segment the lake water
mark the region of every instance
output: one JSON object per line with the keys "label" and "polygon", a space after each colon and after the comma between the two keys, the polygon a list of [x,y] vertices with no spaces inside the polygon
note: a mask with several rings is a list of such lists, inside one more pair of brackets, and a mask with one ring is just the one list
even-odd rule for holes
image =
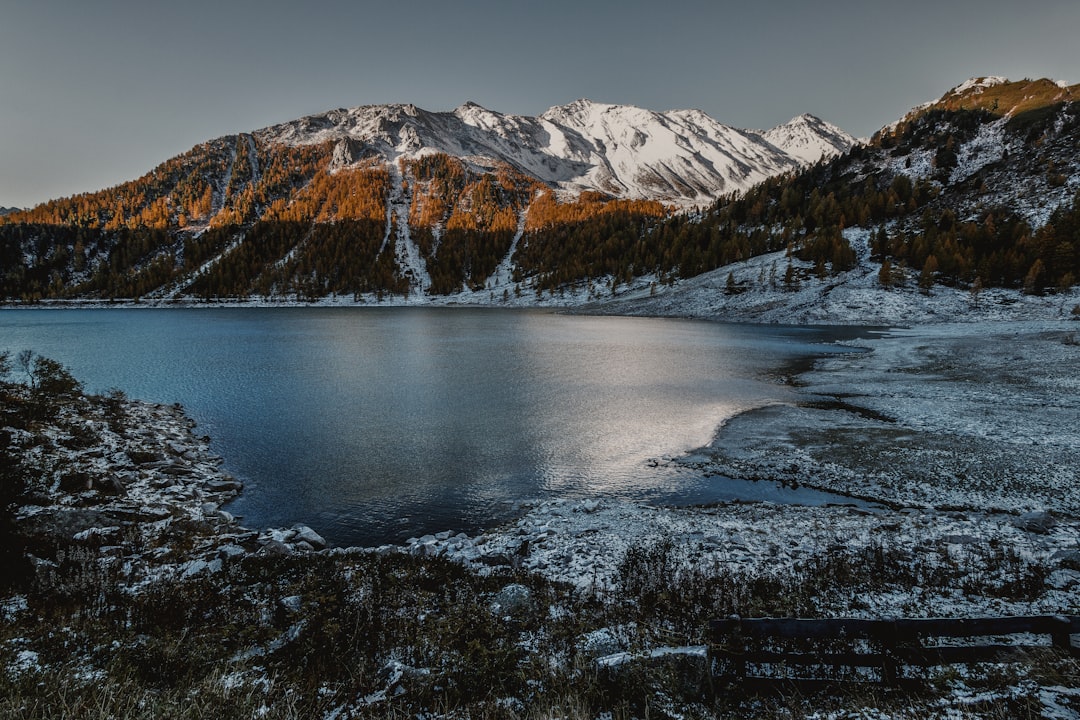
{"label": "lake water", "polygon": [[[858,334],[857,330],[735,325],[665,319],[562,316],[536,311],[445,308],[211,308],[207,309],[8,309],[0,311],[0,350],[30,349],[66,364],[91,392],[119,388],[135,398],[184,405],[246,489],[229,509],[256,528],[305,522],[337,544],[379,544],[439,530],[472,531],[510,517],[516,502],[555,497],[616,497],[663,503],[691,503],[763,497],[785,501],[784,490],[706,477],[657,461],[709,444],[722,421],[745,409],[790,398],[790,390],[775,380],[794,361],[851,349],[821,343]],[[785,500],[824,503],[832,497],[803,492]]]}

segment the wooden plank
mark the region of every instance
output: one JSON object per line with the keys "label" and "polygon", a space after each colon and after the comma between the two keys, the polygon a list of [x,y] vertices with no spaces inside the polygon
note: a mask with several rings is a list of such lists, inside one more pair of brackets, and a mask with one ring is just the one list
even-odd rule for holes
{"label": "wooden plank", "polygon": [[856,618],[814,619],[784,618],[753,618],[737,620],[731,619],[712,621],[711,630],[714,638],[721,637],[725,634],[738,631],[745,637],[753,638],[772,637],[820,639],[827,638],[877,638],[891,631],[891,620],[871,620]]}
{"label": "wooden plank", "polygon": [[925,667],[949,664],[963,664],[981,662],[1023,662],[1031,659],[1032,654],[1043,653],[1052,650],[1050,646],[1008,645],[998,644],[994,645],[942,646],[919,648],[898,648],[895,655],[906,665]]}
{"label": "wooden plank", "polygon": [[[1028,634],[1049,635],[1054,648],[1080,658],[1080,647],[1072,643],[1072,635],[1080,634],[1080,616],[1036,616],[959,618],[938,618],[869,620],[858,618],[811,619],[801,618],[731,618],[710,621],[711,653],[732,665],[736,677],[747,677],[746,664],[783,664],[797,666],[880,667],[882,682],[892,685],[905,683],[899,671],[901,665],[929,667],[938,665],[983,662],[1020,662],[1029,660],[1032,653],[1046,652],[1051,646],[988,644],[922,647],[921,637],[968,638]],[[836,652],[829,649],[795,652],[758,649],[752,646],[770,638],[782,641],[831,641],[868,640],[874,652]]]}
{"label": "wooden plank", "polygon": [[797,652],[752,650],[742,653],[721,650],[714,653],[714,657],[754,664],[782,664],[806,666],[817,665],[824,665],[836,667],[882,667],[886,657],[884,653],[834,652]]}
{"label": "wooden plank", "polygon": [[816,639],[841,637],[875,639],[885,637],[893,630],[901,637],[915,635],[938,637],[973,637],[1024,633],[1047,634],[1080,634],[1080,616],[1045,616],[962,618],[942,618],[875,620],[855,618],[813,619],[791,618],[733,618],[710,621],[710,630],[714,639],[720,639],[725,635],[738,632],[747,637],[758,638],[767,637]]}
{"label": "wooden plank", "polygon": [[966,637],[1008,635],[1022,633],[1051,634],[1069,625],[1069,620],[1056,616],[1027,616],[1023,617],[944,618],[912,619],[900,619],[895,621],[898,630],[903,634],[913,634],[938,637]]}

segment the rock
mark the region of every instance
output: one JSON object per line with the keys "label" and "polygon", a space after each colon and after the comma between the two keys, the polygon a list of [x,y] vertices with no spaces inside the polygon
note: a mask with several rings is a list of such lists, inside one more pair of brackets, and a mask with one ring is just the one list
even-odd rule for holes
{"label": "rock", "polygon": [[288,545],[280,541],[274,539],[270,539],[258,550],[257,554],[265,556],[283,556],[288,555],[292,552]]}
{"label": "rock", "polygon": [[586,656],[594,659],[604,656],[608,656],[623,652],[627,649],[611,628],[603,628],[581,635],[578,642],[579,650]]}
{"label": "rock", "polygon": [[1080,549],[1066,549],[1058,551],[1051,555],[1051,559],[1057,562],[1061,567],[1076,570],[1080,570]]}
{"label": "rock", "polygon": [[205,483],[205,487],[212,492],[237,492],[242,489],[242,485],[238,480],[222,479],[220,480],[209,480]]}
{"label": "rock", "polygon": [[76,493],[91,489],[93,482],[92,478],[88,473],[82,472],[70,472],[61,476],[59,483],[60,490],[70,493]]}
{"label": "rock", "polygon": [[1023,514],[1014,521],[1014,525],[1020,529],[1030,533],[1045,534],[1049,533],[1057,524],[1053,516],[1047,511],[1036,511]]}
{"label": "rock", "polygon": [[1056,589],[1063,590],[1080,584],[1080,572],[1070,569],[1059,569],[1051,573],[1047,578],[1046,585]]}
{"label": "rock", "polygon": [[322,549],[326,547],[327,543],[323,537],[306,525],[296,525],[293,529],[295,532],[294,538],[298,541],[306,542],[314,549]]}
{"label": "rock", "polygon": [[440,541],[444,541],[450,538],[452,534],[452,531],[444,531],[435,534],[435,539]]}
{"label": "rock", "polygon": [[292,542],[296,534],[295,530],[290,530],[279,528],[273,528],[266,531],[264,538],[265,539],[282,543],[287,543]]}
{"label": "rock", "polygon": [[515,583],[506,586],[493,596],[490,608],[492,613],[501,617],[508,617],[516,619],[520,619],[534,611],[535,606],[531,591],[525,586]]}
{"label": "rock", "polygon": [[581,502],[581,508],[584,512],[589,513],[593,513],[599,508],[600,504],[598,500],[592,499],[588,499]]}
{"label": "rock", "polygon": [[184,569],[181,574],[181,578],[188,578],[203,573],[215,573],[221,570],[222,564],[221,559],[216,559],[209,561],[198,559],[190,561],[184,565]]}
{"label": "rock", "polygon": [[428,534],[421,537],[417,542],[420,544],[428,544],[436,542],[436,536]]}
{"label": "rock", "polygon": [[111,473],[98,478],[95,483],[98,490],[104,493],[121,495],[126,494],[130,479],[126,473],[122,475]]}
{"label": "rock", "polygon": [[223,510],[218,510],[215,516],[223,521],[228,524],[232,524],[237,520],[232,514],[227,511]]}
{"label": "rock", "polygon": [[222,545],[217,550],[218,557],[224,560],[242,557],[248,553],[242,546],[234,544]]}
{"label": "rock", "polygon": [[201,511],[204,516],[214,516],[219,511],[219,507],[216,503],[208,502],[201,505]]}
{"label": "rock", "polygon": [[294,550],[304,552],[314,552],[315,548],[308,542],[301,540],[293,544]]}
{"label": "rock", "polygon": [[286,610],[293,613],[298,613],[301,609],[303,600],[301,596],[297,595],[285,597],[279,601],[279,605]]}
{"label": "rock", "polygon": [[941,540],[942,544],[965,545],[977,544],[981,542],[981,539],[970,535],[946,535]]}

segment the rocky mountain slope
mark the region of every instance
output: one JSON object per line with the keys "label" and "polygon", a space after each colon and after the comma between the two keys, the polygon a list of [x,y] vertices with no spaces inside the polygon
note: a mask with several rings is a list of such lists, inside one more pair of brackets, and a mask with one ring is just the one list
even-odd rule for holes
{"label": "rocky mountain slope", "polygon": [[[581,305],[629,296],[669,299],[666,312],[723,314],[760,290],[783,293],[762,316],[778,320],[795,292],[821,284],[841,298],[854,270],[872,306],[880,293],[910,288],[930,297],[935,286],[968,293],[995,286],[1036,296],[1064,292],[1080,279],[1080,206],[1080,109],[1075,88],[1046,80],[1010,82],[999,78],[974,78],[919,107],[861,144],[814,166],[805,163],[848,145],[848,135],[809,115],[764,132],[729,129],[697,111],[656,112],[583,100],[551,109],[535,118],[498,114],[471,103],[441,114],[402,104],[339,110],[205,144],[124,186],[44,205],[0,220],[0,296],[13,300],[132,298],[152,301],[469,303]],[[720,273],[723,294],[682,308],[668,289],[711,271]],[[740,189],[696,210],[684,205],[722,189]],[[827,323],[833,311],[801,313]],[[766,267],[752,259],[780,252]]]}
{"label": "rocky mountain slope", "polygon": [[258,131],[255,136],[268,144],[297,146],[334,142],[334,167],[344,167],[375,158],[391,161],[437,153],[473,160],[482,167],[502,162],[523,174],[574,194],[590,189],[622,198],[654,200],[677,204],[704,204],[732,190],[744,190],[766,178],[844,152],[855,143],[849,134],[812,116],[802,116],[764,133],[727,127],[697,109],[656,112],[632,106],[597,103],[583,98],[564,106],[552,107],[537,118],[496,113],[469,101],[452,112],[432,112],[409,105],[386,105],[337,110]]}

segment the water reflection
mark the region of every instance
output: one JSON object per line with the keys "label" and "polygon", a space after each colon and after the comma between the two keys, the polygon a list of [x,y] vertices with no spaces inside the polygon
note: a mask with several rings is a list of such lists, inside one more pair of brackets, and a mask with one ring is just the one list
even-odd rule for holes
{"label": "water reflection", "polygon": [[336,543],[378,543],[438,529],[472,530],[506,516],[511,502],[541,497],[607,495],[654,500],[712,498],[717,495],[702,478],[650,466],[649,460],[708,444],[720,422],[741,410],[786,398],[788,390],[760,378],[795,357],[822,352],[823,331],[635,318],[565,317],[536,312],[451,309],[305,309],[41,311],[0,311],[0,349],[32,348],[67,364],[94,390],[120,387],[132,396],[185,405],[248,487],[231,509],[253,527],[307,522]]}

